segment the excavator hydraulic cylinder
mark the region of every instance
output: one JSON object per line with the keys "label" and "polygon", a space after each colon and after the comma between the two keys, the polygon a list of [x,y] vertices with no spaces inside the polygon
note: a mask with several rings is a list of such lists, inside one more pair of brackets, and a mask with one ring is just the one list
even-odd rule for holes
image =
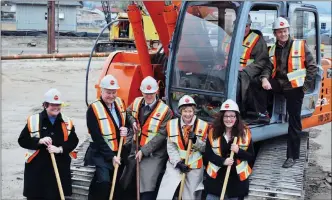
{"label": "excavator hydraulic cylinder", "polygon": [[143,22],[141,12],[135,3],[130,5],[128,5],[128,12],[127,10],[129,20],[132,26],[134,36],[135,40],[136,48],[138,52],[143,77],[150,76],[154,77],[150,58],[149,52],[144,33],[143,26]]}

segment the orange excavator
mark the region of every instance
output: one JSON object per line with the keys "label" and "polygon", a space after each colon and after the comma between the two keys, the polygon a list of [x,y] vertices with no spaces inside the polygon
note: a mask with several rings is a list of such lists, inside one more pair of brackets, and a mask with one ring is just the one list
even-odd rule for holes
{"label": "orange excavator", "polygon": [[[95,86],[96,90],[96,97],[100,96],[99,82],[106,74],[111,74],[119,80],[120,87],[118,94],[128,106],[136,97],[141,96],[139,88],[140,84],[144,77],[151,76],[158,80],[160,90],[159,95],[172,109],[178,116],[177,106],[178,100],[185,94],[192,96],[198,104],[197,116],[211,123],[222,104],[227,98],[236,99],[236,92],[241,50],[248,15],[252,13],[262,13],[271,12],[275,14],[275,18],[280,16],[285,17],[289,20],[291,37],[298,39],[304,39],[305,29],[310,28],[316,30],[316,35],[306,42],[315,57],[319,69],[316,78],[315,86],[304,97],[301,114],[303,129],[309,128],[331,122],[331,80],[332,76],[331,63],[331,58],[322,58],[320,53],[319,14],[315,6],[298,2],[272,1],[191,1],[187,2],[177,1],[144,1],[144,4],[152,19],[162,46],[157,50],[149,50],[147,46],[142,25],[142,18],[140,10],[134,2],[129,5],[127,12],[129,20],[134,30],[134,34],[137,51],[133,52],[119,51],[112,52],[105,62],[98,81]],[[303,133],[299,163],[296,170],[284,170],[281,166],[285,156],[286,142],[282,136],[287,134],[288,118],[285,99],[277,94],[272,96],[269,105],[269,113],[271,113],[271,119],[269,124],[249,124],[252,132],[253,141],[260,146],[253,168],[253,173],[250,179],[249,199],[271,198],[292,199],[300,199],[304,197],[303,177],[307,160],[308,141],[305,133]],[[74,176],[73,190],[76,195],[86,193],[86,187],[81,186],[82,179],[76,178],[78,166],[72,168]],[[85,169],[85,173],[93,173],[93,168]],[[89,104],[86,84],[86,103]],[[87,83],[88,85],[89,66],[88,64],[87,75]],[[226,45],[230,48],[222,48]]]}

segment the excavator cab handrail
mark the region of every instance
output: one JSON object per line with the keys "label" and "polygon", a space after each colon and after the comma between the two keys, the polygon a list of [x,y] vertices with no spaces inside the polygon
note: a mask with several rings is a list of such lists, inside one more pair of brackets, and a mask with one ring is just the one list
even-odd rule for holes
{"label": "excavator cab handrail", "polygon": [[112,21],[105,25],[101,32],[99,34],[95,42],[90,54],[88,63],[86,72],[86,76],[85,93],[85,101],[87,106],[89,106],[88,99],[88,81],[90,65],[93,53],[95,50],[97,44],[100,37],[103,33],[108,27],[112,27],[113,24],[118,22],[121,21],[130,21],[127,19],[119,19]]}

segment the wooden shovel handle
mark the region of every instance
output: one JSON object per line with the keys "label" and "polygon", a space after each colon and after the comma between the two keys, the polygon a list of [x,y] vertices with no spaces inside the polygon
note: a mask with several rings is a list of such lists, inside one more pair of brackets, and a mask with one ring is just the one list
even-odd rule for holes
{"label": "wooden shovel handle", "polygon": [[[116,180],[119,166],[117,163],[114,167],[114,169],[112,183],[109,199],[110,200],[114,199],[113,198],[115,188]],[[117,158],[120,158],[123,144],[124,138],[125,137],[121,137],[120,140],[119,149],[117,153]]]}
{"label": "wooden shovel handle", "polygon": [[[140,162],[137,158],[136,160],[136,199],[139,200],[140,200]],[[136,141],[135,141],[136,143],[136,155],[139,151],[139,137],[141,133],[141,128],[139,124],[139,120],[138,122],[137,120],[138,130],[136,134],[136,139],[135,137]]]}
{"label": "wooden shovel handle", "polygon": [[[228,166],[227,169],[223,185],[222,192],[220,198],[220,200],[224,200],[224,198],[228,182],[230,172],[231,168],[231,166]],[[237,142],[237,137],[234,137],[233,145],[234,144],[238,143]],[[234,156],[234,152],[232,151],[231,150],[230,158],[233,158]]]}
{"label": "wooden shovel handle", "polygon": [[51,158],[52,162],[52,163],[56,177],[58,187],[60,194],[61,200],[65,200],[64,194],[62,186],[61,181],[58,170],[55,158],[54,153],[50,153]]}
{"label": "wooden shovel handle", "polygon": [[[179,193],[178,200],[181,200],[182,199],[182,195],[184,188],[185,181],[186,175],[186,173],[184,173],[183,172],[182,177]],[[186,165],[188,164],[189,156],[191,151],[192,145],[192,140],[190,139],[189,138],[188,147],[186,151],[185,163]]]}

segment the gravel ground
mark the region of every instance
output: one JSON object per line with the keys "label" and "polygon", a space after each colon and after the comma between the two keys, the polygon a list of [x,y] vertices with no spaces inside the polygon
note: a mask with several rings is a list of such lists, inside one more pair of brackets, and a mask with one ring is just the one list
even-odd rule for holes
{"label": "gravel ground", "polygon": [[[14,37],[10,36],[2,36],[1,39],[2,51],[2,55],[25,54],[38,54],[43,53],[41,54],[47,53],[47,37],[41,36],[36,37],[30,36],[18,36]],[[57,46],[58,40],[55,41],[55,50],[59,50],[59,53],[86,53],[91,51],[95,41],[97,37],[92,38],[74,37],[60,37],[59,42]],[[32,47],[27,45],[29,43],[33,43],[37,46]],[[100,40],[108,40],[108,38],[100,38]]]}
{"label": "gravel ground", "polygon": [[310,129],[309,140],[309,160],[308,167],[306,175],[305,190],[306,194],[305,199],[308,200],[324,200],[331,199],[331,175],[331,123]]}
{"label": "gravel ground", "polygon": [[[87,63],[87,59],[77,59],[73,61],[37,60],[30,60],[2,61],[2,144],[2,199],[22,199],[23,183],[24,157],[25,150],[18,145],[17,140],[21,132],[25,125],[27,117],[41,109],[44,94],[50,87],[56,87],[62,94],[65,101],[69,105],[63,108],[63,113],[73,118],[77,133],[82,142],[87,132],[85,116],[86,109],[85,100],[85,70]],[[90,103],[95,97],[95,92],[94,85],[99,75],[99,71],[102,67],[104,62],[102,58],[94,58],[91,67],[91,71],[89,85]]]}

